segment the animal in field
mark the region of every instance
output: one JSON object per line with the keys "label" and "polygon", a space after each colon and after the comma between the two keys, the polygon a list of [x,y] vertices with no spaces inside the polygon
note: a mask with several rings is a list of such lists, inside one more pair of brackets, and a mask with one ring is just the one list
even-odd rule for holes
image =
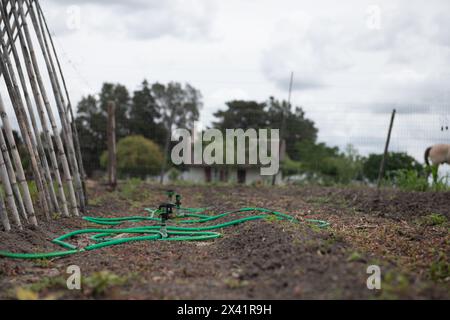
{"label": "animal in field", "polygon": [[[433,180],[436,184],[438,176],[438,169],[440,165],[445,163],[450,164],[450,144],[436,144],[426,149],[424,157],[428,170],[428,175],[431,172],[433,175]],[[429,163],[431,159],[431,164]],[[431,171],[430,169],[431,166]]]}

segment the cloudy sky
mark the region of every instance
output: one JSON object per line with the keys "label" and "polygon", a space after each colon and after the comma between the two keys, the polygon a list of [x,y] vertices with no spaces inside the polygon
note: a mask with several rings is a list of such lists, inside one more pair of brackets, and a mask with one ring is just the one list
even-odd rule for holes
{"label": "cloudy sky", "polygon": [[204,123],[209,125],[214,111],[224,107],[225,102],[231,99],[254,99],[262,101],[273,95],[280,99],[287,99],[290,73],[294,72],[292,103],[303,107],[319,128],[319,139],[329,144],[343,147],[348,143],[354,144],[362,154],[382,151],[391,111],[395,107],[398,111],[392,139],[392,150],[408,152],[421,160],[424,149],[430,144],[450,141],[450,131],[441,131],[441,127],[450,125],[450,2],[446,0],[412,1],[374,1],[356,0],[352,1],[246,0],[109,0],[40,0],[56,38],[56,42],[74,101],[78,101],[83,95],[97,92],[104,81],[124,83],[130,90],[136,89],[142,80],[166,82],[173,81],[188,82],[201,90],[205,104],[201,114]]}

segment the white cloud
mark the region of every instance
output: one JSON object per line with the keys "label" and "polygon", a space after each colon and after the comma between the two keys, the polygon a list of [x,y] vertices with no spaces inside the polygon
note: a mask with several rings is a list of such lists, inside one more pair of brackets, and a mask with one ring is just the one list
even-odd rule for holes
{"label": "white cloud", "polygon": [[117,0],[105,2],[99,0],[63,1],[57,0],[47,13],[51,18],[53,27],[59,34],[72,33],[78,31],[68,27],[68,23],[75,13],[69,9],[75,6],[79,8],[81,24],[81,30],[90,33],[100,32],[111,37],[142,39],[151,39],[169,36],[177,38],[196,39],[203,39],[211,37],[216,8],[214,1],[190,0],[141,0],[121,1]]}
{"label": "white cloud", "polygon": [[326,75],[347,70],[352,64],[351,55],[345,48],[346,37],[339,24],[334,21],[326,19],[314,19],[303,13],[296,13],[294,17],[285,18],[278,23],[273,33],[274,42],[270,44],[270,48],[265,51],[262,62],[262,67],[268,79],[283,89],[287,88],[291,70],[296,74],[293,85],[294,90],[304,90],[318,88],[326,86]]}

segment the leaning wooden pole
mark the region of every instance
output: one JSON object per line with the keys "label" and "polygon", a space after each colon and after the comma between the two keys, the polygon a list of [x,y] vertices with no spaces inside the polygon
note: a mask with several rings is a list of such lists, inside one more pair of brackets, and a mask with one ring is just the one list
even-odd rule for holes
{"label": "leaning wooden pole", "polygon": [[[41,170],[41,165],[39,159],[35,142],[32,135],[30,126],[27,117],[19,86],[17,81],[15,72],[11,61],[8,54],[8,51],[3,49],[2,60],[2,71],[5,82],[18,122],[20,131],[29,155],[34,178],[38,191],[41,206],[47,219],[50,219],[50,211],[46,193],[44,187]],[[3,4],[1,8],[4,16],[6,16]],[[4,46],[4,40],[0,38],[0,42],[2,47]]]}
{"label": "leaning wooden pole", "polygon": [[7,167],[2,152],[0,152],[0,177],[4,191],[5,196],[7,203],[12,215],[14,221],[19,228],[22,229],[22,224],[15,201],[13,192],[8,173]]}
{"label": "leaning wooden pole", "polygon": [[17,179],[21,187],[22,187],[24,204],[28,214],[29,220],[33,225],[37,225],[37,221],[32,200],[27,181],[26,180],[20,156],[18,152],[13,133],[11,124],[5,109],[1,95],[0,96],[0,113],[7,140],[9,145],[14,163],[16,169]]}
{"label": "leaning wooden pole", "polygon": [[[12,30],[7,21],[4,21],[6,30],[9,38],[11,41],[11,50],[14,59],[17,72],[20,82],[28,111],[28,115],[30,119],[33,130],[33,133],[29,132],[31,139],[34,132],[34,136],[37,149],[37,158],[41,164],[41,168],[44,183],[43,184],[44,191],[47,199],[47,202],[52,205],[53,212],[59,213],[60,210],[55,191],[52,177],[44,148],[36,119],[27,86],[19,55],[13,40]],[[16,25],[19,20],[20,21],[14,5],[11,10],[15,19]],[[19,26],[17,30],[21,44],[24,43],[22,34]],[[26,47],[22,47],[22,52],[26,52]],[[24,19],[22,23],[27,23]]]}
{"label": "leaning wooden pole", "polygon": [[[38,21],[33,5],[30,3],[29,12],[40,46],[45,62],[50,80],[56,104],[60,117],[62,128],[62,134],[66,145],[70,167],[72,171],[75,189],[77,197],[77,205],[79,206],[83,205],[84,201],[83,191],[74,149],[73,141],[71,138],[71,133],[67,123],[67,116],[65,112],[65,108],[61,99],[61,94],[58,90],[57,80],[55,76],[54,67],[53,63],[48,54],[49,50],[48,45],[46,41],[46,37],[42,35],[41,26]],[[18,0],[19,6],[19,10],[23,12],[22,0]]]}
{"label": "leaning wooden pole", "polygon": [[384,176],[385,166],[387,160],[389,147],[391,136],[394,121],[396,113],[396,112],[395,108],[392,113],[389,128],[387,137],[385,145],[383,157],[381,162],[379,172],[377,186],[378,190],[380,188],[383,177]]}
{"label": "leaning wooden pole", "polygon": [[[17,125],[29,159],[32,178],[37,188],[37,199],[40,209],[39,213],[50,219],[51,214],[60,213],[64,216],[79,215],[79,209],[84,210],[85,202],[84,174],[77,129],[67,86],[48,25],[38,1],[30,0],[0,0],[0,79],[3,79],[15,117],[10,118],[0,94],[0,117],[3,128],[0,128],[0,181],[1,185],[0,200],[0,225],[6,232],[13,228],[19,228],[28,223],[38,225],[35,207],[16,142],[13,123]],[[47,89],[52,90],[61,126],[58,128],[58,119],[54,115],[53,107],[50,103]],[[41,62],[48,73],[48,79],[41,74]],[[48,80],[52,89],[46,87]]]}
{"label": "leaning wooden pole", "polygon": [[[66,158],[64,146],[61,138],[52,109],[49,103],[45,88],[38,74],[38,66],[34,58],[33,60],[36,74],[41,81],[38,81],[45,104],[47,110],[47,114],[53,130],[53,134],[60,157],[62,159],[62,163],[67,186],[69,189],[69,197],[70,209],[73,215],[78,216],[78,205],[74,189],[74,185],[71,171],[69,170],[70,156]],[[61,123],[63,127],[63,136],[65,131],[65,123],[66,123],[61,115],[60,108],[60,101],[54,85],[53,73],[50,68],[50,65],[47,54],[44,48],[44,45],[39,27],[32,7],[29,7],[29,10],[32,22],[36,37],[38,40],[51,80],[56,102],[61,119]],[[23,12],[23,8],[20,1],[19,4],[19,10],[22,15]]]}
{"label": "leaning wooden pole", "polygon": [[24,221],[29,222],[27,212],[19,186],[17,182],[16,175],[11,160],[7,145],[3,133],[3,129],[0,129],[0,147],[6,167],[8,172],[9,178],[17,205],[20,214],[24,220]]}
{"label": "leaning wooden pole", "polygon": [[0,195],[0,219],[2,223],[4,230],[8,232],[11,230],[11,226],[9,221],[4,203],[1,194]]}
{"label": "leaning wooden pole", "polygon": [[69,120],[71,124],[73,133],[73,138],[79,170],[81,175],[81,179],[84,193],[85,205],[87,205],[88,201],[85,182],[86,176],[83,163],[81,152],[81,148],[79,140],[78,130],[76,124],[71,101],[66,82],[65,77],[63,73],[60,61],[56,51],[56,48],[49,28],[44,14],[39,2],[35,1],[40,16],[44,24],[52,49],[57,65],[59,73],[65,93],[67,100],[67,107],[71,120]]}
{"label": "leaning wooden pole", "polygon": [[43,99],[40,90],[43,86],[41,77],[37,62],[35,59],[35,55],[31,39],[25,19],[23,19],[22,27],[18,28],[19,41],[22,47],[22,53],[32,90],[39,117],[43,132],[43,136],[49,154],[53,172],[55,177],[56,185],[58,190],[57,201],[57,205],[56,209],[61,212],[65,216],[69,216],[69,210],[68,212],[67,202],[59,169],[60,170],[54,147],[53,141],[48,126],[43,104],[45,104],[45,99]]}
{"label": "leaning wooden pole", "polygon": [[[53,82],[56,87],[55,91],[60,100],[61,110],[61,121],[66,123],[63,127],[63,133],[65,129],[65,140],[68,145],[69,161],[72,169],[76,191],[78,198],[80,209],[83,213],[85,210],[85,206],[84,191],[75,148],[73,134],[68,114],[64,97],[58,77],[58,73],[56,70],[55,64],[52,58],[52,54],[48,42],[43,19],[43,15],[39,14],[38,8],[36,10],[38,17],[39,25],[44,43],[50,65],[51,70],[53,74]],[[33,15],[35,14],[33,7],[29,7]],[[34,5],[38,6],[38,2],[34,0]],[[20,2],[24,0],[17,0]]]}

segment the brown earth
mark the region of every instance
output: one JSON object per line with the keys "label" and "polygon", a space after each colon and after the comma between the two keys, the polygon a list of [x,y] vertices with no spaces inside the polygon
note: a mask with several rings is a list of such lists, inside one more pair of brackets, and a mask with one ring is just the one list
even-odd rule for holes
{"label": "brown earth", "polygon": [[[166,242],[154,241],[129,243],[50,260],[14,260],[0,257],[0,299],[26,298],[99,299],[324,299],[391,299],[450,298],[450,239],[449,235],[450,193],[416,193],[386,190],[380,192],[367,188],[281,187],[205,186],[173,186],[183,197],[183,205],[193,207],[213,207],[212,211],[217,213],[244,207],[263,207],[291,214],[304,222],[305,217],[330,221],[332,226],[324,230],[306,225],[268,219],[249,222],[219,230],[223,236],[218,239],[201,242]],[[144,214],[142,207],[155,207],[165,200],[164,186],[135,183],[120,184],[119,191],[112,193],[94,182],[89,189],[90,205],[87,215],[112,217]],[[0,232],[0,250],[19,252],[45,252],[62,249],[50,242],[61,234],[81,228],[98,227],[79,218],[60,218],[50,222],[42,222],[39,227],[8,233]],[[66,289],[67,269],[71,265],[79,265],[83,276],[82,291]],[[367,267],[372,264],[380,265],[382,274],[382,290],[367,290]],[[71,241],[82,248],[91,242],[85,237],[79,237]],[[146,223],[128,223],[124,226],[131,226]],[[242,213],[231,218],[242,217]]]}

